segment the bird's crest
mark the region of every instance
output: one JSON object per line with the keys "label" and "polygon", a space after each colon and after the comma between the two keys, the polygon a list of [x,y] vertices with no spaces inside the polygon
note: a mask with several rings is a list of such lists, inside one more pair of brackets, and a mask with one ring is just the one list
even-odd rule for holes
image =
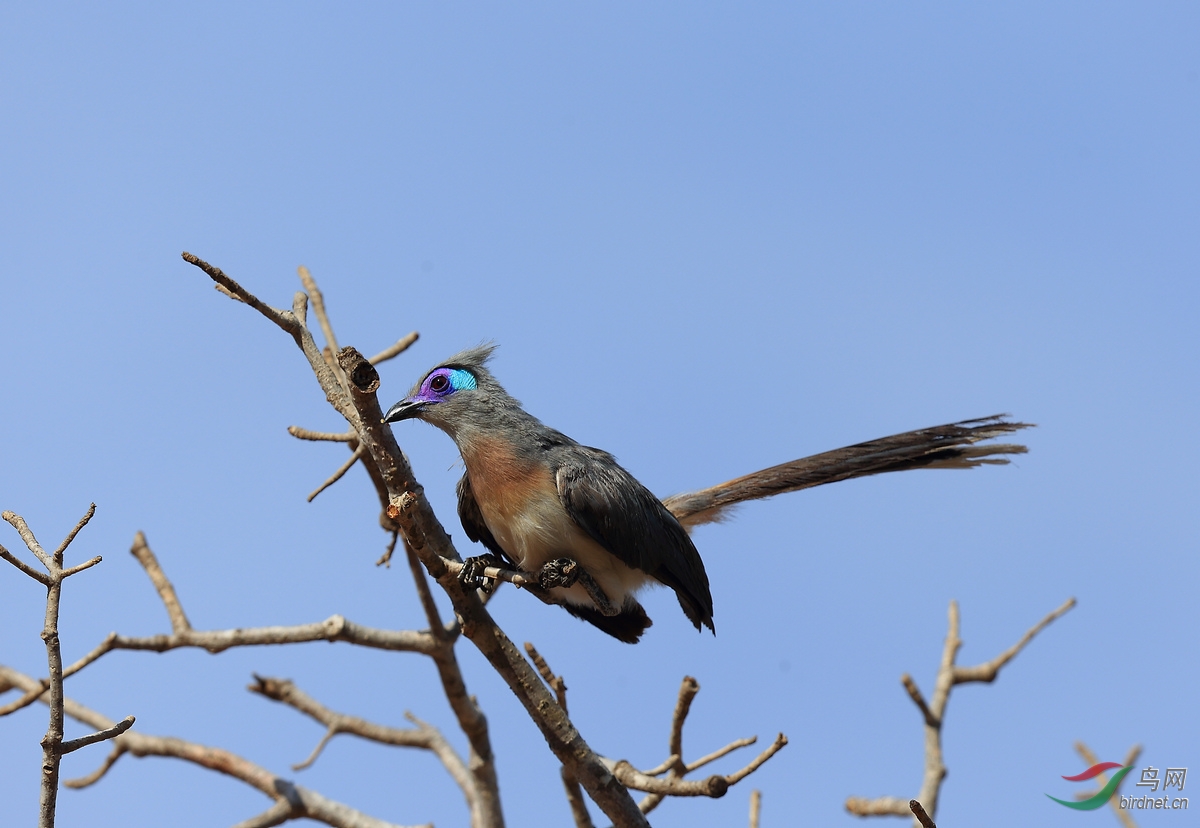
{"label": "bird's crest", "polygon": [[473,348],[462,351],[450,357],[438,367],[458,368],[473,371],[487,371],[486,367],[497,347],[494,342],[485,342]]}

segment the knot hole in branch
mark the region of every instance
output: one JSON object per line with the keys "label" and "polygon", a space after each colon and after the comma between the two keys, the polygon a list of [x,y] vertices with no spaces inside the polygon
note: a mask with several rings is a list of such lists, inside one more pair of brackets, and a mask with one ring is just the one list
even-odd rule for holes
{"label": "knot hole in branch", "polygon": [[338,354],[338,362],[350,380],[361,393],[372,393],[379,388],[380,382],[378,373],[374,366],[359,352],[354,347],[347,347],[340,350]]}

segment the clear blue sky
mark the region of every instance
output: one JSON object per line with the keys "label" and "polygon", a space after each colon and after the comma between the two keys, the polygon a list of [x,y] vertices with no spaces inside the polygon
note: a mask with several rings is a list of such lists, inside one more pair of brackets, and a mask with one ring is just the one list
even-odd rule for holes
{"label": "clear blue sky", "polygon": [[[662,761],[678,681],[688,673],[702,684],[684,744],[696,756],[744,735],[786,733],[793,744],[724,800],[667,802],[655,825],[744,824],[750,785],[764,790],[764,825],[860,825],[842,809],[847,795],[914,795],[921,780],[921,721],[897,680],[906,670],[930,693],[951,598],[962,602],[964,664],[989,660],[1070,595],[1080,606],[1045,632],[990,686],[960,687],[948,707],[943,825],[1114,824],[1108,812],[1081,817],[1045,799],[1071,796],[1077,739],[1114,762],[1140,741],[1146,765],[1199,766],[1196,439],[1200,234],[1200,14],[1192,4],[1018,3],[987,9],[959,4],[847,2],[799,9],[795,4],[401,4],[7,5],[0,13],[0,344],[4,348],[0,506],[24,515],[44,542],[56,543],[93,499],[99,511],[71,554],[106,561],[67,585],[61,631],[72,661],[112,630],[145,635],[167,630],[165,613],[127,548],[144,529],[198,628],[303,623],[340,613],[362,623],[402,628],[423,624],[405,569],[372,566],[384,547],[375,498],[361,469],[308,505],[303,498],[345,458],[341,446],[299,444],[284,427],[341,428],[290,340],[178,259],[185,248],[219,265],[272,304],[289,305],[300,263],[319,278],[342,342],[372,353],[416,328],[420,344],[383,369],[385,406],[442,357],[487,338],[501,343],[494,371],[533,413],[581,441],[608,449],[658,494],[704,486],[784,460],[903,430],[1003,411],[1039,424],[1017,464],[968,472],[917,472],[843,484],[744,507],[735,521],[696,532],[714,587],[718,636],[696,635],[666,590],[646,597],[654,628],[631,648],[508,589],[493,610],[515,641],[533,640],[567,680],[574,719],[596,750],[646,767]],[[316,644],[294,649],[113,654],[67,683],[69,695],[115,718],[137,714],[137,729],[224,746],[285,775],[320,738],[318,725],[243,691],[251,672],[290,677],[330,707],[399,726],[405,709],[442,727],[463,745],[426,659]],[[159,825],[168,806],[174,826],[230,825],[268,806],[255,790],[178,761],[124,759],[98,787],[60,795],[61,825]],[[462,800],[433,758],[339,738],[297,781],[397,823],[465,824]],[[509,825],[563,825],[569,820],[552,757],[516,702],[468,645],[463,668],[490,719]],[[0,722],[0,807],[15,825],[33,822],[44,713],[30,709]],[[0,661],[41,675],[41,589],[9,567],[0,572]],[[440,431],[408,422],[397,433],[448,528],[464,543],[453,509],[458,454]],[[65,759],[65,777],[90,772],[105,751],[95,746]],[[1149,814],[1141,825],[1183,826],[1181,814]]]}

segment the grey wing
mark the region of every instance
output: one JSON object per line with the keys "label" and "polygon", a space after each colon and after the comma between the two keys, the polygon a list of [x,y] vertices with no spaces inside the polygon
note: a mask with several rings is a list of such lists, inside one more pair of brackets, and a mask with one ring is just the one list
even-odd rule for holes
{"label": "grey wing", "polygon": [[474,542],[481,543],[491,552],[512,565],[512,558],[499,545],[485,522],[473,492],[468,474],[464,473],[457,486],[458,502],[458,511],[461,523],[469,539]]}
{"label": "grey wing", "polygon": [[556,472],[556,483],[561,502],[571,518],[605,549],[629,566],[645,572],[674,590],[686,615],[699,630],[701,623],[713,630],[713,607],[709,581],[699,554],[686,531],[657,498],[605,452],[581,446],[571,446],[559,459]]}

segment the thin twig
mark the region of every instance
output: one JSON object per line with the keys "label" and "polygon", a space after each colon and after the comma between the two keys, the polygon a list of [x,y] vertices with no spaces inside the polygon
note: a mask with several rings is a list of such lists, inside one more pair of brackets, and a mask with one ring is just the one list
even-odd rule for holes
{"label": "thin twig", "polygon": [[760,820],[762,793],[757,789],[753,789],[750,795],[749,828],[759,828]]}
{"label": "thin twig", "polygon": [[294,425],[287,428],[288,433],[298,439],[310,441],[347,442],[351,442],[357,439],[357,435],[355,431],[350,431],[339,433],[313,431]]}
{"label": "thin twig", "polygon": [[[690,763],[684,762],[682,754],[682,731],[693,701],[699,690],[699,683],[691,676],[683,678],[673,714],[668,747],[672,752],[662,764],[647,771],[639,771],[626,761],[617,762],[614,767],[614,775],[629,787],[648,793],[639,803],[639,809],[645,814],[651,812],[668,796],[723,796],[727,789],[755,771],[789,742],[782,733],[746,766],[732,774],[711,776],[701,780],[685,780],[683,776],[738,749],[755,743],[757,739],[753,737],[736,740],[722,748]],[[668,775],[664,778],[658,778],[664,773]]]}
{"label": "thin twig", "polygon": [[135,534],[134,541],[130,551],[146,572],[166,609],[173,632],[180,633],[192,629],[174,587],[163,571],[154,553],[148,545],[144,534],[140,531]]}
{"label": "thin twig", "polygon": [[98,731],[83,737],[61,743],[60,754],[64,755],[86,746],[102,741],[112,739],[129,730],[135,722],[135,717],[131,715],[117,723],[113,727]]}
{"label": "thin twig", "polygon": [[908,804],[913,815],[923,828],[936,828],[934,821],[925,810],[917,799],[911,799]]}
{"label": "thin twig", "polygon": [[7,561],[29,577],[48,587],[51,585],[51,578],[47,575],[34,569],[22,561],[1,545],[0,546],[0,557]]}
{"label": "thin twig", "polygon": [[395,529],[389,529],[390,538],[384,552],[374,565],[379,566],[383,566],[390,569],[391,560],[399,537],[399,531]]}
{"label": "thin twig", "polygon": [[53,556],[60,566],[63,564],[63,557],[66,549],[74,540],[80,531],[88,524],[95,513],[96,507],[95,503],[91,503],[85,513],[56,549]]}
{"label": "thin twig", "polygon": [[527,654],[546,683],[555,693],[557,701],[564,713],[568,713],[566,697],[567,687],[562,677],[554,674],[545,659],[531,642],[526,642],[524,646]]}
{"label": "thin twig", "polygon": [[[1121,808],[1119,796],[1111,796],[1108,802],[1124,828],[1139,828],[1127,809]],[[1080,741],[1075,743],[1075,748],[1087,766],[1094,766],[1100,762],[1098,756],[1084,743]],[[1134,744],[1127,754],[1123,765],[1127,767],[1135,764],[1142,751],[1141,745]],[[1097,790],[1081,798],[1089,798],[1108,784],[1107,774],[1101,773],[1096,778]],[[1120,786],[1125,781],[1123,780],[1113,792],[1119,792]]]}
{"label": "thin twig", "polygon": [[1019,641],[991,661],[971,667],[955,666],[954,677],[955,684],[971,682],[990,682],[994,680],[1002,667],[1012,660],[1040,631],[1074,607],[1076,603],[1075,598],[1070,598],[1026,632]]}
{"label": "thin twig", "polygon": [[306,498],[308,502],[312,502],[319,494],[342,478],[364,455],[365,451],[360,444],[352,453],[350,457],[326,480]]}
{"label": "thin twig", "polygon": [[736,740],[713,752],[686,764],[686,770],[690,773],[739,749],[753,745],[757,742],[757,737],[752,736]]}
{"label": "thin twig", "polygon": [[383,362],[391,359],[402,353],[418,340],[419,336],[418,332],[413,331],[400,339],[395,343],[372,357],[368,361],[374,365],[378,365]]}
{"label": "thin twig", "polygon": [[314,750],[305,761],[292,766],[295,771],[311,766],[330,739],[341,732],[387,745],[418,748],[430,751],[438,758],[462,791],[469,809],[473,808],[475,797],[474,784],[465,764],[438,730],[410,714],[405,715],[418,727],[406,729],[383,726],[361,718],[336,712],[323,705],[301,690],[291,680],[255,676],[256,683],[248,687],[252,692],[285,704],[326,726],[325,733]]}
{"label": "thin twig", "polygon": [[921,692],[910,675],[906,673],[902,675],[901,681],[906,690],[913,701],[921,712],[926,724],[931,727],[938,727],[938,722],[930,710]]}
{"label": "thin twig", "polygon": [[91,773],[85,776],[62,781],[63,786],[74,789],[81,789],[89,786],[100,780],[125,751],[124,747],[118,742],[99,767]]}

